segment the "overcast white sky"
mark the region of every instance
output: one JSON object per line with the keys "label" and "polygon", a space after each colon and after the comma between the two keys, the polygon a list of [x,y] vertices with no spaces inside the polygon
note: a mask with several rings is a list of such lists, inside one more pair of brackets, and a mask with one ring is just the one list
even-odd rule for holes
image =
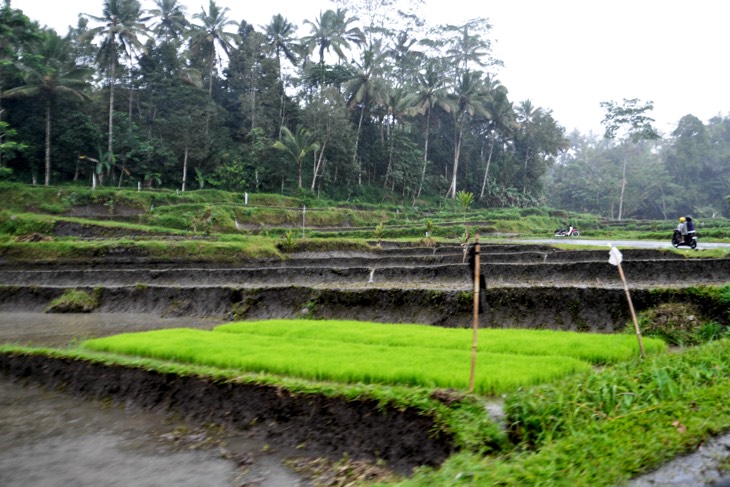
{"label": "overcast white sky", "polygon": [[[730,2],[721,0],[535,0],[426,0],[423,16],[429,24],[455,23],[478,17],[488,17],[492,25],[493,54],[506,65],[497,71],[497,77],[509,90],[513,102],[530,99],[534,105],[553,110],[553,117],[570,132],[575,128],[585,133],[603,134],[601,123],[604,113],[599,102],[635,98],[654,102],[655,108],[651,114],[661,132],[670,133],[683,115],[693,114],[705,122],[715,115],[730,116],[730,65],[727,61],[730,44],[727,22],[730,17]],[[302,24],[304,19],[314,20],[320,11],[332,7],[330,0],[266,0],[262,2],[239,0],[216,0],[219,6],[229,8],[229,19],[237,21],[244,20],[257,26],[267,24],[275,13],[280,13],[299,27],[299,36],[308,32]],[[103,0],[11,0],[12,7],[22,10],[32,19],[65,35],[68,26],[76,24],[78,12],[101,16]],[[208,6],[208,0],[182,0],[189,18]],[[142,0],[143,8],[152,8],[152,0]]]}

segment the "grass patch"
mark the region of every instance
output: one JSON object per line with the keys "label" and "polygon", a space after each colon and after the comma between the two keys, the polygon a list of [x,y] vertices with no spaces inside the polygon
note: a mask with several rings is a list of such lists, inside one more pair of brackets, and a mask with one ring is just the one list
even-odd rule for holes
{"label": "grass patch", "polygon": [[638,360],[620,364],[597,372],[576,375],[554,384],[540,386],[511,394],[507,398],[508,423],[512,426],[517,449],[509,454],[487,457],[466,452],[453,455],[439,470],[423,469],[412,478],[399,484],[403,486],[438,485],[515,485],[616,486],[638,475],[651,471],[680,454],[690,452],[709,438],[730,430],[730,340],[721,340],[675,354],[654,356],[644,361]]}

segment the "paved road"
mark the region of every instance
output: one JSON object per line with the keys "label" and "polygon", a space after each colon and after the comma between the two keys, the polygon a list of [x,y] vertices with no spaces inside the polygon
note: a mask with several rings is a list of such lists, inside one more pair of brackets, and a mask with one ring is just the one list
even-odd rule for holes
{"label": "paved road", "polygon": [[[526,243],[555,244],[582,245],[607,246],[611,245],[621,247],[662,249],[673,248],[670,241],[629,240],[606,240],[570,238],[529,239],[519,240],[517,242]],[[720,243],[699,241],[697,248],[698,250],[707,249],[718,249],[716,248],[730,249],[730,243]],[[691,250],[689,247],[680,247],[680,249]]]}

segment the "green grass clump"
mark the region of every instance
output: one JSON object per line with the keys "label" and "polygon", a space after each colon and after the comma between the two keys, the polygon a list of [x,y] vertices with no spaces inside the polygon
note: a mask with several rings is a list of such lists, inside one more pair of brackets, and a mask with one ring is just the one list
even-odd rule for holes
{"label": "green grass clump", "polygon": [[730,430],[730,340],[720,340],[675,354],[654,356],[644,361],[634,360],[592,373],[576,375],[556,383],[538,386],[508,395],[506,407],[513,440],[517,442],[517,450],[506,455],[486,457],[467,452],[452,455],[438,470],[424,469],[398,486],[438,485],[496,485],[515,486],[530,485],[609,486],[622,485],[630,479],[653,470],[680,454],[690,452],[711,437]]}
{"label": "green grass clump", "polygon": [[68,290],[62,295],[52,301],[46,312],[73,313],[87,313],[92,311],[98,306],[102,290],[100,287],[91,292],[75,289]]}
{"label": "green grass clump", "polygon": [[[297,339],[313,339],[362,344],[428,348],[445,348],[457,350],[471,350],[472,329],[438,327],[413,324],[392,325],[379,323],[331,320],[322,321],[300,320],[266,320],[229,323],[217,326],[215,331],[279,337],[286,340]],[[606,364],[630,359],[638,355],[638,342],[634,336],[622,334],[591,334],[568,331],[484,328],[478,331],[478,352],[526,355],[557,355],[576,358],[595,364]],[[644,338],[646,353],[658,353],[666,350],[666,344],[660,339]]]}

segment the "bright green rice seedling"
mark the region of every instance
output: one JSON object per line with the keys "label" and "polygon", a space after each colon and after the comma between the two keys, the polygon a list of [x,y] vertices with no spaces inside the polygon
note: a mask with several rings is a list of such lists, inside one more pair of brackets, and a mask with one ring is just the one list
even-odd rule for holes
{"label": "bright green rice seedling", "polygon": [[[214,331],[278,337],[288,340],[302,338],[352,343],[429,348],[445,348],[459,350],[471,350],[472,330],[410,324],[396,325],[366,322],[329,320],[325,321],[299,320],[267,320],[224,324],[216,327]],[[620,334],[594,334],[547,330],[503,329],[480,329],[478,333],[478,352],[526,355],[556,355],[572,357],[595,364],[615,363],[638,356],[639,352],[637,339],[634,335]],[[646,353],[658,353],[666,350],[666,344],[660,339],[644,338]]]}
{"label": "bright green rice seedling", "polygon": [[[385,325],[373,323],[313,321],[289,322],[282,321],[243,323],[218,327],[214,332],[184,329],[161,330],[89,340],[83,345],[87,348],[128,355],[142,356],[217,367],[238,369],[248,372],[262,372],[322,381],[334,381],[348,383],[376,383],[466,389],[469,375],[471,342],[470,330],[448,329],[418,325]],[[592,368],[587,362],[576,357],[576,342],[569,340],[561,347],[557,346],[559,335],[537,334],[546,337],[547,345],[538,339],[526,340],[520,347],[519,340],[530,333],[519,332],[510,340],[508,330],[504,330],[503,342],[484,347],[479,351],[475,388],[477,393],[492,394],[513,390],[521,386],[543,383]],[[631,346],[626,354],[631,355]]]}
{"label": "bright green rice seedling", "polygon": [[[470,352],[466,350],[351,343],[311,339],[282,339],[277,337],[211,332],[187,329],[168,329],[96,339],[85,342],[84,346],[94,350],[157,358],[217,367],[303,378],[321,381],[334,381],[346,383],[377,383],[466,389],[469,375]],[[474,388],[478,393],[492,394],[513,390],[520,386],[541,383],[577,372],[590,369],[589,364],[570,357],[548,356],[534,356],[482,353],[479,357],[479,366]]]}

